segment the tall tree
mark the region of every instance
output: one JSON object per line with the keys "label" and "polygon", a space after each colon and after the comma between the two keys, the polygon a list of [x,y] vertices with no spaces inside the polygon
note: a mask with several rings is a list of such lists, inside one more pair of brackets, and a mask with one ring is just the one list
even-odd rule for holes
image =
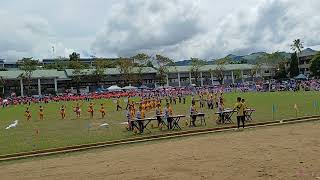
{"label": "tall tree", "polygon": [[241,70],[237,69],[239,70],[234,70],[233,73],[234,71],[235,80],[242,80],[243,76],[242,75]]}
{"label": "tall tree", "polygon": [[37,60],[33,60],[32,56],[31,58],[23,58],[23,59],[18,61],[19,68],[24,71],[20,76],[20,78],[25,79],[27,82],[28,89],[27,91],[27,95],[30,95],[30,86],[32,78],[32,75],[35,70],[36,70],[39,63],[39,61]]}
{"label": "tall tree", "polygon": [[283,79],[287,78],[287,72],[285,66],[285,62],[280,62],[279,65],[278,69],[276,71],[275,75],[275,79]]}
{"label": "tall tree", "polygon": [[73,52],[73,53],[69,55],[70,60],[69,62],[69,66],[73,71],[73,75],[72,80],[76,85],[77,94],[80,94],[80,83],[83,77],[83,75],[85,75],[84,71],[83,71],[85,67],[84,65],[80,60],[80,54]]}
{"label": "tall tree", "polygon": [[93,64],[95,68],[92,75],[93,75],[93,77],[96,81],[96,83],[100,86],[101,86],[101,82],[105,77],[105,71],[107,67],[107,65],[105,61],[100,59],[95,59]]}
{"label": "tall tree", "polygon": [[300,72],[299,71],[298,63],[299,65],[298,58],[298,57],[296,52],[295,52],[291,54],[290,64],[289,73],[291,78],[298,76]]}
{"label": "tall tree", "polygon": [[271,67],[272,68],[271,71],[271,78],[274,78],[275,74],[275,70],[279,68],[279,64],[283,62],[287,62],[288,61],[284,55],[280,52],[276,52],[269,54],[265,54],[265,55],[259,58],[259,63],[265,64]]}
{"label": "tall tree", "polygon": [[296,52],[298,56],[299,56],[299,55],[304,47],[303,46],[303,42],[299,39],[295,39],[293,42],[292,46],[291,44],[291,49],[295,52]]}
{"label": "tall tree", "polygon": [[58,71],[62,71],[68,68],[69,66],[69,62],[67,61],[68,60],[62,57],[57,57],[59,58],[54,59],[54,63],[46,64],[44,65],[44,69],[57,69]]}
{"label": "tall tree", "polygon": [[252,81],[255,81],[255,79],[257,76],[258,72],[261,72],[261,68],[262,64],[258,63],[254,65],[253,69],[250,70],[250,75],[252,79]]}
{"label": "tall tree", "polygon": [[317,78],[320,78],[320,52],[318,52],[314,57],[311,62],[310,71],[311,71],[313,76]]}
{"label": "tall tree", "polygon": [[125,58],[119,58],[119,60],[117,62],[117,68],[119,69],[120,73],[122,76],[124,80],[122,85],[127,85],[132,81],[133,75],[133,70],[134,64],[131,59]]}
{"label": "tall tree", "polygon": [[137,80],[139,85],[142,85],[143,81],[143,72],[145,68],[145,66],[146,68],[149,62],[150,64],[150,56],[144,53],[139,53],[141,54],[138,54],[132,57],[134,61],[137,65]]}
{"label": "tall tree", "polygon": [[191,70],[192,78],[193,76],[195,80],[195,84],[198,85],[199,85],[198,82],[198,80],[200,76],[200,71],[202,67],[206,64],[205,61],[198,58],[191,58],[191,65],[190,72]]}
{"label": "tall tree", "polygon": [[[291,49],[295,52],[298,60],[298,62],[299,64],[299,58],[302,51],[304,47],[303,46],[303,42],[299,39],[295,39],[293,42],[292,46],[291,44]],[[299,71],[299,66],[298,69]],[[298,63],[297,65],[298,67]]]}
{"label": "tall tree", "polygon": [[167,57],[157,54],[155,58],[155,60],[157,64],[156,71],[157,69],[157,78],[159,82],[159,84],[163,86],[165,84],[166,80],[166,74],[167,76],[169,72],[168,65],[172,65],[173,64],[173,60]]}
{"label": "tall tree", "polygon": [[223,58],[216,61],[215,64],[217,65],[216,69],[213,70],[215,71],[213,71],[221,86],[223,83],[224,77],[224,73],[226,69],[225,66],[227,64],[231,61],[230,60],[227,56],[226,58]]}

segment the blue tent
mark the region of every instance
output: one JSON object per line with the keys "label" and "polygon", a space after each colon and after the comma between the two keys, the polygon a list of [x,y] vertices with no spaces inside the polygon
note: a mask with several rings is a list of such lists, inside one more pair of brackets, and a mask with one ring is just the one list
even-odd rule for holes
{"label": "blue tent", "polygon": [[144,85],[143,85],[138,88],[140,89],[148,89],[148,87]]}
{"label": "blue tent", "polygon": [[299,74],[299,75],[294,78],[294,79],[299,80],[307,80],[308,78],[303,74]]}

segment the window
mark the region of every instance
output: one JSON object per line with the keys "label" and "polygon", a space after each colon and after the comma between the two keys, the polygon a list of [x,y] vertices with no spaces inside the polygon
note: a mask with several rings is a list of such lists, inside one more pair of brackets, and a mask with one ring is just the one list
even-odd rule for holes
{"label": "window", "polygon": [[270,73],[270,71],[269,70],[265,70],[264,73]]}

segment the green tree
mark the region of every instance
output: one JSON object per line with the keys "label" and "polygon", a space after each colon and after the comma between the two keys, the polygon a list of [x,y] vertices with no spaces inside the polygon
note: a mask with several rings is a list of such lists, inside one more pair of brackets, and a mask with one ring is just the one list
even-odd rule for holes
{"label": "green tree", "polygon": [[298,63],[299,65],[298,61],[298,57],[296,52],[295,52],[291,54],[291,58],[290,63],[289,73],[291,78],[298,76],[300,72],[299,73]]}
{"label": "green tree", "polygon": [[241,70],[235,70],[233,71],[235,79],[236,80],[242,80],[243,76],[242,75]]}
{"label": "green tree", "polygon": [[105,77],[105,71],[107,67],[107,65],[105,61],[100,59],[95,59],[93,64],[95,68],[92,75],[93,75],[93,79],[95,79],[97,84],[100,86],[101,86],[101,82]]}
{"label": "green tree", "polygon": [[27,95],[31,95],[29,91],[30,91],[30,86],[32,78],[32,76],[33,72],[37,69],[39,62],[38,60],[33,60],[32,56],[31,58],[24,58],[21,60],[20,60],[17,62],[20,69],[24,71],[20,76],[20,78],[25,79],[27,82],[28,89],[27,91]]}
{"label": "green tree", "polygon": [[[296,65],[297,67],[294,67],[294,69],[298,68],[298,74],[299,74],[299,67],[298,67],[299,60],[300,55],[304,47],[303,46],[303,42],[299,39],[295,39],[293,42],[292,46],[291,44],[291,49],[295,52],[298,60],[298,63],[293,65]],[[292,77],[294,76],[289,75]],[[293,73],[295,73],[294,71]],[[290,72],[291,74],[291,71]]]}
{"label": "green tree", "polygon": [[190,69],[192,77],[194,77],[195,81],[195,84],[198,85],[199,85],[198,82],[198,80],[200,76],[200,72],[201,68],[207,63],[205,61],[198,58],[191,58],[191,67]]}
{"label": "green tree", "polygon": [[46,69],[57,69],[58,71],[62,71],[68,68],[69,68],[69,62],[67,61],[68,60],[62,57],[57,57],[59,58],[54,59],[54,63],[46,64],[45,64],[43,68]]}
{"label": "green tree", "polygon": [[303,42],[299,39],[295,39],[293,42],[292,46],[291,44],[291,48],[294,52],[298,53],[297,54],[299,58],[299,55],[304,47],[303,46]]}
{"label": "green tree", "polygon": [[150,64],[150,56],[144,53],[139,53],[141,54],[138,54],[132,57],[135,63],[136,65],[137,63],[137,78],[136,78],[138,82],[139,85],[142,85],[143,81],[143,72],[145,68],[145,66],[146,68],[149,62]]}
{"label": "green tree", "polygon": [[117,62],[117,67],[124,80],[122,86],[127,85],[132,81],[133,77],[133,70],[134,64],[131,59],[125,58],[121,58],[121,56]]}
{"label": "green tree", "polygon": [[311,62],[310,71],[311,71],[313,76],[317,78],[320,78],[320,52],[318,52],[312,60]]}
{"label": "green tree", "polygon": [[279,67],[279,64],[288,61],[284,55],[280,52],[273,52],[275,53],[268,54],[262,55],[264,56],[259,57],[258,63],[266,64],[267,65],[271,67],[271,78],[274,78],[275,74],[275,69],[276,71]]}
{"label": "green tree", "polygon": [[173,60],[167,57],[157,54],[155,58],[155,60],[157,65],[158,66],[154,68],[157,70],[157,78],[159,82],[160,85],[165,85],[166,81],[166,76],[169,72],[168,65],[170,65],[174,64]]}
{"label": "green tree", "polygon": [[254,66],[250,71],[250,75],[252,79],[252,81],[255,81],[255,79],[257,76],[258,72],[261,72],[261,68],[262,64],[258,63],[254,65]]}
{"label": "green tree", "polygon": [[278,69],[276,71],[275,75],[275,79],[283,79],[287,78],[287,72],[285,66],[285,62],[280,62],[279,65]]}
{"label": "green tree", "polygon": [[85,66],[80,60],[80,54],[73,52],[73,53],[69,55],[70,60],[69,63],[69,67],[73,70],[73,74],[72,81],[75,83],[76,87],[77,93],[80,94],[80,82],[82,81],[83,77],[85,74],[83,70],[84,70]]}
{"label": "green tree", "polygon": [[231,58],[227,56],[227,57],[222,58],[214,60],[214,64],[218,65],[221,64],[219,65],[223,64],[226,65],[227,64],[231,64],[232,63],[232,59]]}
{"label": "green tree", "polygon": [[218,80],[221,86],[223,84],[225,69],[226,71],[225,65],[230,62],[230,59],[226,57],[227,58],[223,58],[216,61],[215,64],[217,65],[213,72],[214,72],[214,74]]}

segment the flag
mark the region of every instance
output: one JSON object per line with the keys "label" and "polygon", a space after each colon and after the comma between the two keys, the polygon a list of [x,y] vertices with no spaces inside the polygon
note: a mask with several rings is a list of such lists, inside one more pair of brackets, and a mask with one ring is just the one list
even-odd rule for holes
{"label": "flag", "polygon": [[272,106],[272,112],[275,113],[276,111],[276,105],[274,103]]}
{"label": "flag", "polygon": [[316,108],[317,108],[317,103],[318,105],[317,101],[313,101],[313,107]]}

